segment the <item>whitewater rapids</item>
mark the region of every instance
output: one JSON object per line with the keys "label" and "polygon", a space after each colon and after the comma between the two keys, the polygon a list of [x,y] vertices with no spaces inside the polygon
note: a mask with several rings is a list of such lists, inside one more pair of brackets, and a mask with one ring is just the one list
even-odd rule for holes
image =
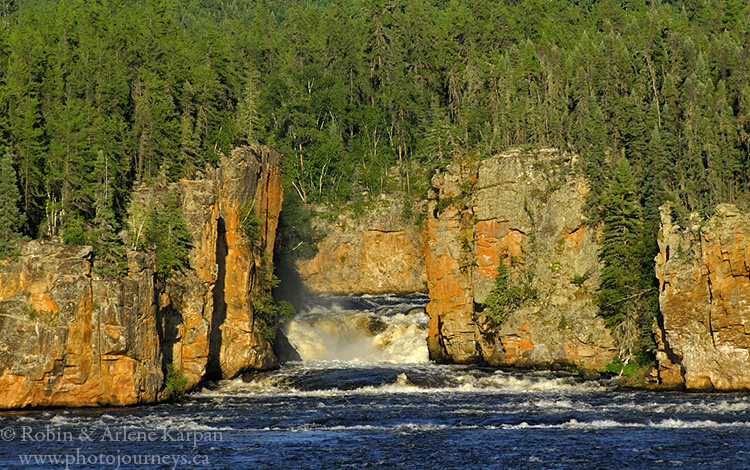
{"label": "whitewater rapids", "polygon": [[391,363],[425,363],[430,360],[426,342],[428,317],[424,309],[427,300],[425,296],[416,294],[409,296],[321,296],[311,299],[308,310],[295,316],[282,330],[302,360],[337,361],[366,364]]}

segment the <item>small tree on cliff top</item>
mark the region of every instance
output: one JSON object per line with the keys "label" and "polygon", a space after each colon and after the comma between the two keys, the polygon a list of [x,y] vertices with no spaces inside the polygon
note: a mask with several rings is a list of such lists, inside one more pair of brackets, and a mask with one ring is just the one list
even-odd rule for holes
{"label": "small tree on cliff top", "polygon": [[16,173],[12,165],[12,156],[8,153],[5,154],[0,162],[0,259],[17,256],[19,252],[12,239],[19,236],[19,230],[25,220],[25,216],[19,211],[18,204],[20,200],[20,194],[17,184]]}
{"label": "small tree on cliff top", "polygon": [[156,253],[156,274],[162,278],[166,277],[172,268],[187,264],[189,260],[189,247],[192,239],[173,192],[168,192],[161,210],[153,204],[144,231],[147,245],[153,247]]}

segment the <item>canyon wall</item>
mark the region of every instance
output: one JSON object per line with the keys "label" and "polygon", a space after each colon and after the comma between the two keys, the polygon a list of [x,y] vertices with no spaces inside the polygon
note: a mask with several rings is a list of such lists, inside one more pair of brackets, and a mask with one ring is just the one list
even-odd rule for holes
{"label": "canyon wall", "polygon": [[659,300],[662,317],[656,331],[658,342],[657,360],[661,385],[682,388],[690,390],[737,390],[750,388],[750,216],[727,204],[717,206],[715,214],[706,220],[698,214],[693,214],[679,225],[673,214],[673,205],[667,204],[661,207],[661,229],[658,240],[660,251],[656,258],[656,273],[660,284]]}
{"label": "canyon wall", "polygon": [[[270,368],[277,362],[268,339],[253,314],[256,300],[269,295],[269,287],[262,280],[269,272],[282,197],[279,155],[263,146],[237,148],[199,179],[138,189],[133,193],[130,219],[131,237],[138,237],[148,207],[169,191],[175,193],[193,238],[189,267],[175,269],[164,279],[155,278],[153,254],[128,251],[128,275],[118,279],[94,272],[92,247],[73,247],[54,242],[21,242],[19,259],[0,261],[0,409],[47,406],[125,405],[154,402],[168,397],[164,376],[169,363],[186,376],[188,389],[205,378],[232,377],[243,370]],[[241,227],[247,207],[258,216],[257,233],[248,236]]]}
{"label": "canyon wall", "polygon": [[[598,258],[597,229],[586,225],[584,206],[588,187],[584,178],[573,171],[575,157],[548,149],[532,152],[510,151],[486,160],[453,163],[433,177],[425,233],[425,253],[430,301],[427,307],[430,318],[428,344],[432,358],[440,361],[466,363],[483,361],[494,366],[537,367],[557,364],[594,368],[603,368],[616,354],[614,343],[598,312],[594,297],[598,284],[601,268]],[[537,293],[537,299],[512,312],[500,325],[483,315],[483,304],[494,286],[498,265],[502,262],[511,267],[517,283],[526,278]]]}
{"label": "canyon wall", "polygon": [[347,211],[332,217],[327,216],[328,210],[324,207],[317,208],[318,216],[316,220],[317,228],[326,236],[318,245],[318,254],[310,260],[298,262],[298,271],[306,288],[313,293],[354,294],[409,293],[426,291],[426,277],[421,229],[412,217],[404,214],[404,200],[397,198],[382,198],[360,215]]}
{"label": "canyon wall", "polygon": [[154,307],[154,277],[146,256],[140,253],[130,253],[129,260],[130,273],[126,278],[118,280],[92,273],[92,247],[70,247],[59,244],[33,241],[23,244],[18,261],[0,261],[0,408],[18,408],[28,406],[83,406],[100,404],[123,405],[156,400],[163,386],[162,366]]}

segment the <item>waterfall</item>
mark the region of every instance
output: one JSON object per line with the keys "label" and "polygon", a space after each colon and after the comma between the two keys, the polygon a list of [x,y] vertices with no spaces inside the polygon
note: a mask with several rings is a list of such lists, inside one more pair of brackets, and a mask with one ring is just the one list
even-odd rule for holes
{"label": "waterfall", "polygon": [[284,326],[283,331],[291,345],[303,361],[315,360],[366,363],[417,363],[430,361],[426,341],[428,317],[424,309],[427,300],[426,296],[415,294],[406,296],[386,295],[344,296],[316,296],[308,299],[308,310],[298,314]]}

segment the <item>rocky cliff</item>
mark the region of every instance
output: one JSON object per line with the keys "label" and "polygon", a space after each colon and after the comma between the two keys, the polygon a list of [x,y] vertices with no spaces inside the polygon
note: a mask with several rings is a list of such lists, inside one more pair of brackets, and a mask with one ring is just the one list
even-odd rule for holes
{"label": "rocky cliff", "polygon": [[[91,247],[70,247],[51,242],[23,242],[18,261],[0,261],[0,407],[124,405],[153,402],[167,397],[165,373],[168,363],[184,373],[190,387],[207,377],[230,377],[247,368],[270,368],[276,361],[270,344],[253,315],[254,301],[268,294],[268,286],[260,280],[268,272],[282,198],[279,155],[263,146],[236,149],[202,178],[138,190],[132,195],[131,232],[136,238],[147,207],[167,191],[175,192],[193,238],[189,268],[176,269],[164,280],[155,279],[153,255],[135,251],[128,252],[129,274],[120,280],[94,272]],[[257,233],[249,237],[241,227],[243,208],[250,208],[258,217]]]}
{"label": "rocky cliff", "polygon": [[714,215],[707,220],[694,213],[686,221],[676,222],[671,204],[661,207],[661,229],[658,240],[660,251],[656,259],[656,272],[660,286],[659,300],[662,317],[656,332],[659,348],[657,355],[660,382],[665,386],[682,387],[691,390],[730,390],[750,388],[750,243],[750,215],[741,213],[732,205],[718,205]]}
{"label": "rocky cliff", "polygon": [[[574,172],[574,157],[549,149],[532,152],[511,151],[486,160],[453,163],[433,178],[425,237],[426,263],[430,301],[427,307],[430,318],[428,345],[433,359],[461,363],[482,361],[495,366],[549,366],[555,363],[597,368],[604,367],[616,353],[613,341],[598,312],[594,299],[601,268],[598,260],[597,229],[586,225],[584,201],[588,188],[585,179]],[[483,315],[484,303],[494,284],[500,262],[512,267],[514,279],[528,279],[537,293],[537,299],[514,311],[500,325]]]}
{"label": "rocky cliff", "polygon": [[100,404],[124,405],[156,400],[163,387],[162,366],[154,307],[154,288],[153,271],[143,267],[149,264],[143,254],[131,253],[129,259],[130,273],[125,279],[115,280],[92,272],[92,247],[69,247],[54,243],[31,242],[23,244],[18,262],[0,261],[0,404],[0,408],[16,408],[28,406],[84,406]]}
{"label": "rocky cliff", "polygon": [[[421,230],[411,218],[403,214],[403,201],[397,198],[385,198],[375,202],[373,207],[360,216],[349,211],[342,213],[330,220],[323,213],[316,219],[318,227],[325,237],[318,245],[318,253],[314,258],[298,263],[298,271],[306,288],[311,292],[340,294],[357,293],[409,293],[426,291],[426,277]],[[327,212],[325,208],[319,208],[318,212]]]}

